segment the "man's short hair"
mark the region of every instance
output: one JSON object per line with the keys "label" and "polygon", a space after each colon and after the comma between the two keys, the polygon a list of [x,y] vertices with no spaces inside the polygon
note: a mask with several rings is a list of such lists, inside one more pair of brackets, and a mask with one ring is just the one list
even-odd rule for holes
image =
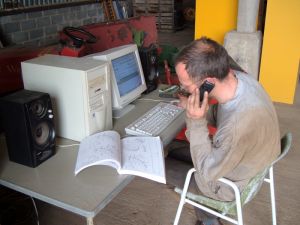
{"label": "man's short hair", "polygon": [[175,67],[179,63],[185,64],[185,68],[191,79],[195,80],[199,80],[203,79],[207,77],[214,77],[222,80],[228,75],[230,67],[229,62],[229,57],[227,52],[223,46],[219,44],[215,41],[206,37],[202,37],[199,39],[195,40],[188,45],[179,52],[175,60]]}

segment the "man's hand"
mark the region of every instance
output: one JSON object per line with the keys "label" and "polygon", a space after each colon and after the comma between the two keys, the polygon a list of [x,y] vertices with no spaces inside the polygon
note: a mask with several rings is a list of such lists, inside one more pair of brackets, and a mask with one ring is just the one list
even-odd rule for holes
{"label": "man's hand", "polygon": [[179,101],[178,106],[179,106],[185,109],[187,108],[188,97],[184,96],[185,95],[178,94]]}
{"label": "man's hand", "polygon": [[200,106],[200,103],[199,90],[197,87],[194,92],[190,95],[187,101],[186,109],[187,117],[193,119],[200,119],[205,118],[207,112],[209,107],[208,104],[208,93],[206,92],[204,93],[204,97],[202,102]]}

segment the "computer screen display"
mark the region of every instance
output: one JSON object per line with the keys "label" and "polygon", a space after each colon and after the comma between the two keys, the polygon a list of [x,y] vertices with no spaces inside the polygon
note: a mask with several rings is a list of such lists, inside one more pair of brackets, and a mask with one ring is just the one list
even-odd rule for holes
{"label": "computer screen display", "polygon": [[120,95],[121,97],[135,89],[142,84],[142,79],[140,73],[139,67],[137,62],[135,53],[133,52],[112,60],[112,66]]}

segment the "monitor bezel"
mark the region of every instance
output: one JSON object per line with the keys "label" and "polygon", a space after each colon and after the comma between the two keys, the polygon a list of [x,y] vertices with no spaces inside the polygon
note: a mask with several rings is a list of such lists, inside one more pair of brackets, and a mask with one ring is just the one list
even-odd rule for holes
{"label": "monitor bezel", "polygon": [[[108,50],[91,55],[94,59],[98,59],[107,61],[109,64],[110,71],[111,75],[111,79],[112,91],[113,101],[112,108],[115,109],[121,109],[125,107],[141,96],[141,95],[147,88],[145,79],[140,58],[137,46],[136,44],[127,44],[129,45],[125,45],[109,49]],[[120,96],[120,93],[118,87],[114,70],[113,71],[112,60],[113,60],[131,53],[135,53],[136,60],[141,78],[141,83],[138,87],[122,96]]]}

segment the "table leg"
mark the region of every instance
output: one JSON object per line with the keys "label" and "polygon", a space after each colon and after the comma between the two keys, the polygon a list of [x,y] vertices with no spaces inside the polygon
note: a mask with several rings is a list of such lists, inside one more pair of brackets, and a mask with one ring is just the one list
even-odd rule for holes
{"label": "table leg", "polygon": [[89,217],[85,218],[87,219],[87,225],[94,225],[93,221],[93,217]]}

